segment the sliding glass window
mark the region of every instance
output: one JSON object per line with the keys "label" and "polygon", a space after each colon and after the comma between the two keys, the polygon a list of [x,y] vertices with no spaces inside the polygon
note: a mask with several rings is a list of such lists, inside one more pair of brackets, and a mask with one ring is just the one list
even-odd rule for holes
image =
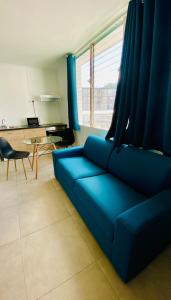
{"label": "sliding glass window", "polygon": [[77,77],[77,90],[78,108],[79,124],[87,126],[90,126],[90,50],[89,50],[77,59],[76,69]]}
{"label": "sliding glass window", "polygon": [[77,59],[77,81],[78,101],[79,121],[80,125],[90,126],[95,128],[108,129],[110,125],[113,112],[115,98],[120,66],[123,42],[124,22],[122,24],[96,44],[91,45],[89,50]]}

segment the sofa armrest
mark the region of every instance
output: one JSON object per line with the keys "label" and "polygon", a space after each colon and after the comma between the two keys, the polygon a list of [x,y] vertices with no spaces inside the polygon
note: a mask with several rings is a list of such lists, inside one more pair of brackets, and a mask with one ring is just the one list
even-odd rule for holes
{"label": "sofa armrest", "polygon": [[132,278],[150,262],[171,240],[171,189],[168,189],[132,208],[118,216],[116,222],[115,233],[112,252],[112,262],[123,280],[126,282]]}
{"label": "sofa armrest", "polygon": [[74,147],[68,148],[57,150],[52,151],[53,158],[56,159],[71,157],[79,156],[83,155],[83,146],[78,146]]}

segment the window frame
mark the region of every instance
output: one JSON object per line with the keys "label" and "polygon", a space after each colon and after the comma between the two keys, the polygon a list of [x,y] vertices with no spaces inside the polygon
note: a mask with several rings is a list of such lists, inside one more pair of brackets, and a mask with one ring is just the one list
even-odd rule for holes
{"label": "window frame", "polygon": [[112,31],[108,32],[108,34],[104,36],[99,40],[94,43],[91,43],[84,52],[77,57],[78,58],[82,56],[85,52],[89,51],[90,53],[90,92],[89,90],[90,96],[90,101],[89,105],[90,109],[90,118],[89,125],[85,124],[80,124],[80,120],[79,123],[79,125],[85,127],[92,128],[100,130],[108,130],[105,128],[100,128],[96,126],[95,127],[94,116],[95,109],[94,111],[95,105],[95,100],[94,96],[95,86],[95,82],[94,77],[95,79],[95,74],[94,70],[95,70],[94,66],[95,54],[95,46],[107,36],[111,33],[115,31],[118,27],[123,25],[123,39],[124,37],[125,26],[126,18],[126,13],[123,18]]}

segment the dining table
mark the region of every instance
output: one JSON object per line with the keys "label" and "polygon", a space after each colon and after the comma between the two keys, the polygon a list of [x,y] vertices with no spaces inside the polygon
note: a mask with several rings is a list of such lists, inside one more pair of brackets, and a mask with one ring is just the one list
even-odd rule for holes
{"label": "dining table", "polygon": [[62,140],[62,138],[58,136],[43,136],[39,137],[29,138],[24,140],[24,144],[33,146],[32,165],[32,170],[34,170],[34,164],[36,164],[35,177],[37,180],[38,176],[38,163],[39,157],[52,151],[52,150],[56,150],[56,143]]}

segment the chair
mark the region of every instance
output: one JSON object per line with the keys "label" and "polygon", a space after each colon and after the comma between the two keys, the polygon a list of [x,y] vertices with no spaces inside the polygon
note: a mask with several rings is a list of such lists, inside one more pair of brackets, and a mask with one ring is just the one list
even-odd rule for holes
{"label": "chair", "polygon": [[61,132],[61,136],[60,133],[56,134],[62,137],[62,141],[57,142],[56,145],[56,146],[61,147],[67,147],[71,145],[75,142],[75,139],[74,134],[72,129],[68,128],[65,129],[65,130]]}
{"label": "chair", "polygon": [[9,162],[10,160],[14,160],[15,169],[17,172],[17,168],[16,161],[17,160],[21,159],[22,161],[23,168],[26,180],[27,180],[27,176],[25,167],[24,162],[24,158],[28,158],[31,168],[32,168],[31,162],[29,158],[29,156],[30,152],[24,151],[17,151],[13,149],[6,139],[1,137],[0,140],[0,155],[2,158],[3,159],[7,159],[7,170],[6,177],[8,181],[9,171]]}

